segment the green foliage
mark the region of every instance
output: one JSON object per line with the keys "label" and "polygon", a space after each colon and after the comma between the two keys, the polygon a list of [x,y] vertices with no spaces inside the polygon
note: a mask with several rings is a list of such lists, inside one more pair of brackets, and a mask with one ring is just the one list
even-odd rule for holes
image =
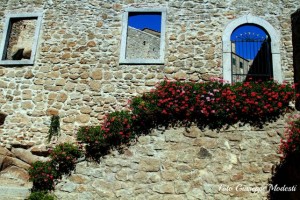
{"label": "green foliage", "polygon": [[95,126],[91,127],[85,126],[87,127],[80,127],[80,128],[77,133],[77,140],[82,142],[86,144],[85,148],[86,152],[86,156],[89,158],[91,158],[97,161],[99,161],[100,157],[105,154],[109,150],[108,146],[109,148],[108,144],[106,144],[104,136],[104,130],[101,129],[101,126]]}
{"label": "green foliage", "polygon": [[52,194],[50,194],[45,191],[39,191],[35,192],[32,192],[28,198],[26,199],[29,200],[56,200],[57,198]]}
{"label": "green foliage", "polygon": [[50,150],[50,157],[53,159],[51,160],[53,167],[54,165],[56,169],[59,176],[60,176],[63,174],[70,174],[73,169],[74,171],[75,167],[76,160],[82,156],[82,153],[78,146],[68,143],[58,144],[51,152]]}
{"label": "green foliage", "polygon": [[86,126],[84,127],[80,127],[80,128],[77,133],[77,139],[82,142],[90,144],[91,143],[96,143],[94,144],[102,143],[104,140],[104,132],[101,128],[101,126],[94,126],[92,127]]}
{"label": "green foliage", "polygon": [[35,191],[46,191],[53,190],[55,186],[55,181],[58,177],[58,173],[53,164],[51,161],[45,162],[38,161],[34,163],[33,163],[30,169],[29,170],[29,174],[30,178],[29,180],[33,182],[33,186],[32,190]]}
{"label": "green foliage", "polygon": [[81,151],[76,145],[67,143],[63,143],[56,146],[50,153],[51,160],[46,162],[38,161],[32,164],[31,168],[29,170],[29,174],[30,178],[29,180],[33,182],[33,186],[32,191],[47,191],[54,190],[55,184],[57,180],[61,178],[63,174],[70,174],[73,169],[74,171],[76,160],[83,155]]}
{"label": "green foliage", "polygon": [[131,115],[129,111],[117,111],[111,113],[107,115],[104,123],[102,127],[103,132],[104,130],[103,136],[105,140],[105,142],[111,145],[115,146],[128,142],[130,138],[134,137],[131,127],[132,126],[132,122]]}
{"label": "green foliage", "polygon": [[50,142],[51,138],[54,136],[58,136],[60,132],[60,117],[57,115],[52,115],[51,117],[51,121],[48,133],[48,142]]}
{"label": "green foliage", "polygon": [[117,111],[107,115],[103,126],[87,127],[81,127],[77,133],[77,140],[86,143],[86,155],[91,158],[97,161],[103,155],[108,151],[110,147],[117,147],[121,144],[127,143],[130,139],[134,137],[134,133],[132,130],[132,114],[128,111]]}

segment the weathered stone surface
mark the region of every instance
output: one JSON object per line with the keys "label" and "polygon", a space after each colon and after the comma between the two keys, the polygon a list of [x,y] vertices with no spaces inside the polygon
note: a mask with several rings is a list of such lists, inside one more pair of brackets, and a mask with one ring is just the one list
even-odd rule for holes
{"label": "weathered stone surface", "polygon": [[198,153],[198,157],[201,159],[209,158],[212,157],[212,156],[207,149],[206,149],[202,147],[201,147]]}
{"label": "weathered stone surface", "polygon": [[69,177],[70,181],[71,181],[78,184],[83,184],[88,183],[91,179],[89,177],[77,174],[74,174]]}
{"label": "weathered stone surface", "polygon": [[68,96],[66,93],[62,93],[58,95],[57,100],[59,102],[65,102],[67,100]]}
{"label": "weathered stone surface", "polygon": [[229,133],[228,132],[227,137],[230,141],[241,141],[242,140],[242,136],[240,134],[236,133]]}
{"label": "weathered stone surface", "polygon": [[97,80],[101,80],[102,78],[102,70],[100,69],[96,69],[92,71],[90,76],[91,76],[92,79]]}
{"label": "weathered stone surface", "polygon": [[74,192],[77,186],[77,185],[71,182],[66,182],[68,183],[63,184],[61,188],[62,191],[69,192],[69,193]]}
{"label": "weathered stone surface", "polygon": [[80,114],[82,115],[78,115],[76,118],[76,122],[77,121],[81,123],[86,123],[90,120],[90,116],[86,114]]}
{"label": "weathered stone surface", "polygon": [[11,166],[9,167],[8,167],[1,171],[0,174],[1,177],[14,178],[19,179],[23,181],[28,182],[29,180],[29,176],[28,171],[22,168],[20,168],[16,166]]}
{"label": "weathered stone surface", "polygon": [[189,131],[186,131],[183,133],[186,137],[195,138],[199,135],[198,134],[197,132],[188,130]]}
{"label": "weathered stone surface", "polygon": [[37,161],[45,161],[48,159],[41,157],[37,156],[32,154],[30,150],[27,150],[19,148],[12,148],[12,152],[16,157],[25,162],[29,164],[31,164]]}
{"label": "weathered stone surface", "polygon": [[30,195],[30,188],[23,187],[5,186],[0,186],[0,198],[4,200],[15,199],[24,199]]}
{"label": "weathered stone surface", "polygon": [[159,171],[160,167],[160,160],[153,158],[148,157],[146,158],[141,158],[139,165],[139,169],[142,171],[151,172],[155,172]]}
{"label": "weathered stone surface", "polygon": [[51,115],[49,116],[54,115],[58,115],[59,113],[60,112],[56,109],[54,108],[50,108],[46,110],[47,115]]}
{"label": "weathered stone surface", "polygon": [[91,108],[86,106],[87,107],[82,107],[80,110],[81,113],[85,114],[89,114],[93,111],[92,110]]}
{"label": "weathered stone surface", "polygon": [[[77,165],[75,174],[64,180],[70,185],[69,189],[59,189],[58,194],[64,194],[70,191],[79,195],[82,192],[95,190],[100,197],[110,199],[119,198],[123,198],[127,199],[133,196],[151,199],[177,198],[182,199],[205,199],[214,198],[217,194],[220,198],[243,197],[246,195],[249,197],[257,198],[256,194],[250,194],[236,191],[228,192],[221,192],[219,189],[220,183],[225,185],[232,183],[244,185],[248,180],[257,184],[262,184],[266,182],[271,175],[271,166],[267,164],[267,160],[273,160],[273,154],[264,154],[263,151],[255,151],[261,148],[265,148],[260,139],[261,132],[241,133],[242,138],[247,138],[249,148],[245,150],[240,149],[240,144],[244,142],[244,139],[240,141],[234,140],[229,140],[226,132],[219,133],[217,139],[210,129],[202,131],[193,128],[197,135],[196,137],[188,137],[184,136],[186,130],[182,128],[168,129],[164,134],[158,130],[154,131],[152,135],[142,136],[132,146],[126,147],[126,150],[132,152],[129,157],[114,150],[102,159],[100,164],[94,163],[82,162]],[[199,144],[205,144],[205,140],[208,143],[212,143],[214,148],[208,148]],[[164,148],[150,148],[155,144],[164,144]],[[268,151],[276,151],[277,146],[273,146],[273,150],[269,149]],[[272,143],[272,140],[266,139],[265,143]],[[165,142],[166,136],[167,133],[169,139]],[[266,194],[260,194],[259,197],[264,197]],[[171,139],[172,133],[176,139]],[[187,144],[187,140],[191,140]],[[144,156],[150,154],[152,156]],[[214,137],[207,137],[211,135]]]}
{"label": "weathered stone surface", "polygon": [[49,154],[49,152],[46,146],[36,146],[32,148],[30,149],[32,150],[30,150],[32,154],[40,156],[48,156]]}
{"label": "weathered stone surface", "polygon": [[16,158],[7,156],[0,156],[0,165],[2,170],[7,168],[11,166],[16,166],[27,170],[28,168],[29,170],[30,165]]}
{"label": "weathered stone surface", "polygon": [[98,91],[99,92],[101,88],[101,83],[97,81],[91,81],[89,85],[91,89],[91,90],[96,91]]}
{"label": "weathered stone surface", "polygon": [[13,153],[8,150],[8,149],[1,147],[0,148],[0,155],[5,156],[13,157]]}
{"label": "weathered stone surface", "polygon": [[98,197],[105,198],[115,198],[115,195],[113,191],[114,191],[118,188],[113,188],[113,184],[109,183],[105,181],[99,181],[97,180],[93,182],[92,186],[96,189],[97,193],[100,196]]}
{"label": "weathered stone surface", "polygon": [[217,146],[217,141],[215,139],[203,137],[204,138],[199,138],[195,140],[194,141],[193,145],[198,146],[202,146],[210,149],[218,147]]}
{"label": "weathered stone surface", "polygon": [[155,185],[153,188],[153,191],[157,192],[161,194],[173,194],[175,192],[174,188],[174,184],[169,182],[169,183]]}

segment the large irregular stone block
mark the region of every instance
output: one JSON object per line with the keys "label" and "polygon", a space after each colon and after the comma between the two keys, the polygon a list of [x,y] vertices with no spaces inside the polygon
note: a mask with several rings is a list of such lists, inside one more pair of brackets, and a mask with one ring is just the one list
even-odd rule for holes
{"label": "large irregular stone block", "polygon": [[4,186],[0,186],[0,199],[5,200],[20,199],[24,199],[29,196],[30,192],[30,189],[25,187],[20,187]]}
{"label": "large irregular stone block", "polygon": [[4,156],[8,156],[13,157],[13,153],[6,149],[7,148],[0,147],[0,155]]}
{"label": "large irregular stone block", "polygon": [[7,168],[2,171],[1,170],[0,176],[3,177],[18,179],[20,179],[26,182],[29,181],[29,175],[27,171],[27,170],[24,169],[16,166],[11,166]]}
{"label": "large irregular stone block", "polygon": [[156,172],[160,170],[160,160],[153,158],[148,157],[146,158],[142,158],[140,162],[139,169],[143,171],[150,172]]}
{"label": "large irregular stone block", "polygon": [[37,161],[46,161],[50,159],[48,158],[34,155],[28,150],[27,150],[20,148],[13,148],[12,151],[16,157],[25,162],[29,164],[31,164]]}
{"label": "large irregular stone block", "polygon": [[0,169],[3,170],[11,166],[16,166],[27,170],[28,169],[30,168],[30,165],[16,158],[5,156],[1,156],[0,154]]}

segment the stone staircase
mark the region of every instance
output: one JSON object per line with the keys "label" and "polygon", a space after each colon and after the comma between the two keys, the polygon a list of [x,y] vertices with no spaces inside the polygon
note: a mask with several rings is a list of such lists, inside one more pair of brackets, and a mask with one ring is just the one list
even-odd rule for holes
{"label": "stone staircase", "polygon": [[[28,169],[29,169],[31,164],[37,161],[46,161],[48,158],[41,156],[39,156],[32,154],[31,150],[24,148],[14,147],[9,150],[3,147],[0,147],[0,200],[15,200],[24,199],[28,197],[30,193],[30,189],[32,188],[32,183],[28,181],[29,179]],[[37,148],[38,153],[42,152],[38,150]]]}
{"label": "stone staircase", "polygon": [[0,177],[0,199],[3,200],[23,200],[27,197],[29,196],[31,187],[32,187],[32,183],[30,182],[26,182],[22,180],[12,176],[8,174],[1,174]]}

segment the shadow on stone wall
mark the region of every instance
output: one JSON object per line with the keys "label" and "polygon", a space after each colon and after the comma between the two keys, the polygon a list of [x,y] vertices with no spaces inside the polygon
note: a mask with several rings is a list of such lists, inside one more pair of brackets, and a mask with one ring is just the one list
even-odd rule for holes
{"label": "shadow on stone wall", "polygon": [[0,112],[0,126],[4,124],[5,118],[8,116],[4,113]]}
{"label": "shadow on stone wall", "polygon": [[276,166],[273,170],[272,177],[269,181],[269,184],[272,184],[273,186],[284,187],[296,187],[296,191],[291,192],[287,191],[280,191],[270,190],[268,197],[269,200],[299,200],[300,194],[300,153],[295,153],[289,155]]}
{"label": "shadow on stone wall", "polygon": [[[299,9],[294,13],[293,13],[291,17],[292,25],[292,35],[293,53],[293,58],[294,76],[294,82],[297,83],[296,88],[296,92],[299,93],[300,93],[300,85],[299,87],[300,79],[299,81],[300,73],[300,24],[300,9]],[[299,110],[300,110],[300,98],[299,96],[296,100],[296,109]]]}

